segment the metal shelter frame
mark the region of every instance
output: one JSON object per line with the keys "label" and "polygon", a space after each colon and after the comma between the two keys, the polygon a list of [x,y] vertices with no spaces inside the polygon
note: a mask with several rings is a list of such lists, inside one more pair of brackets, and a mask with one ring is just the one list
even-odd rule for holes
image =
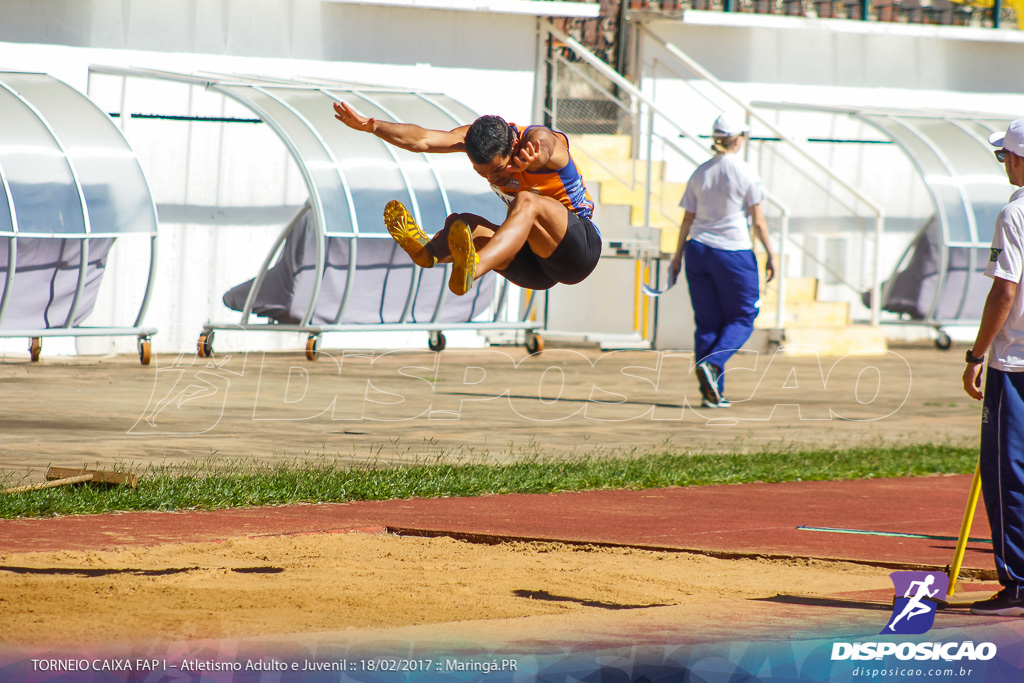
{"label": "metal shelter frame", "polygon": [[[140,361],[147,366],[152,358],[150,338],[158,330],[142,326],[155,281],[157,242],[156,207],[138,159],[119,129],[91,100],[60,80],[46,74],[15,71],[0,71],[0,115],[6,125],[0,127],[0,238],[6,238],[7,260],[0,296],[0,337],[29,337],[32,361],[40,360],[42,337],[137,336]],[[83,327],[78,324],[90,311],[99,283],[90,272],[90,242],[102,242],[106,249],[118,237],[141,236],[150,237],[150,260],[147,283],[135,321],[131,327]],[[37,297],[44,310],[42,326],[4,327],[5,314],[9,320],[14,300],[22,310],[37,302],[28,300],[37,292],[17,289],[19,241],[26,247],[33,240],[77,241],[78,255],[77,281],[62,323],[50,326],[48,315],[53,312],[56,282],[62,268],[60,262],[47,265],[51,272],[49,299]]]}
{"label": "metal shelter frame", "polygon": [[[332,103],[344,99],[364,114],[400,122],[410,119],[420,125],[446,130],[473,122],[477,114],[445,94],[318,79],[282,79],[253,75],[233,75],[204,72],[188,74],[149,69],[92,65],[90,72],[124,77],[145,78],[195,85],[226,96],[252,111],[276,133],[299,168],[309,193],[309,205],[316,234],[314,286],[298,323],[250,323],[255,300],[272,264],[297,223],[293,220],[278,237],[254,279],[238,323],[207,322],[197,344],[200,357],[212,355],[215,330],[307,332],[306,356],[311,360],[317,358],[321,333],[344,331],[429,331],[429,347],[437,352],[445,347],[444,330],[524,330],[527,350],[538,351],[544,342],[536,333],[544,324],[533,319],[538,294],[532,291],[520,317],[505,314],[513,291],[506,279],[488,275],[498,280],[488,320],[445,321],[440,318],[449,292],[443,286],[427,320],[415,320],[414,309],[423,269],[415,268],[400,316],[392,322],[342,323],[359,285],[357,261],[361,239],[393,240],[383,226],[381,212],[388,199],[401,200],[421,226],[440,226],[454,210],[485,214],[483,200],[493,197],[488,189],[469,190],[481,182],[463,158],[454,163],[393,147],[374,137],[348,129],[333,117]],[[329,322],[314,322],[325,270],[327,239],[348,240],[348,267],[341,303]],[[452,266],[444,266],[445,282]]]}
{"label": "metal shelter frame", "polygon": [[[988,134],[1005,129],[1014,116],[986,113],[918,110],[910,111],[864,107],[833,107],[785,103],[755,102],[752,106],[771,109],[816,112],[835,115],[847,115],[876,129],[900,148],[918,173],[932,201],[941,237],[938,251],[937,282],[923,310],[923,319],[897,322],[933,327],[937,335],[936,346],[949,349],[951,340],[944,326],[978,324],[981,309],[966,305],[985,293],[977,291],[977,275],[984,272],[994,231],[995,218],[1009,198],[1006,174],[992,155],[994,149],[988,142]],[[884,307],[896,283],[896,275],[904,268],[915,245],[911,244],[900,258],[893,273],[881,291],[880,304]],[[962,283],[952,283],[951,252],[954,248],[966,250],[966,272]],[[940,305],[955,312],[950,316],[939,316]]]}

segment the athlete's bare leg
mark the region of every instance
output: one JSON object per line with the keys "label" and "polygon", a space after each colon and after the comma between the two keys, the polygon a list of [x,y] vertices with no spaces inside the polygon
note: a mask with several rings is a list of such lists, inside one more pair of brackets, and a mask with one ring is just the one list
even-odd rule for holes
{"label": "athlete's bare leg", "polygon": [[499,227],[479,216],[472,214],[452,214],[446,220],[445,227],[435,235],[425,247],[436,258],[438,263],[452,263],[448,285],[450,290],[457,295],[463,295],[471,289],[477,276],[476,271],[479,261],[478,250],[485,248]]}
{"label": "athlete's bare leg", "polygon": [[417,265],[427,268],[439,263],[455,263],[448,286],[457,294],[463,294],[471,288],[475,280],[491,270],[505,270],[526,244],[537,257],[547,258],[554,252],[564,237],[568,227],[568,212],[562,204],[554,199],[524,192],[517,195],[510,205],[504,222],[500,226],[474,214],[453,214],[448,217],[443,229],[428,239],[407,210],[397,201],[389,202],[384,213],[385,225],[392,236]]}
{"label": "athlete's bare leg", "polygon": [[452,214],[446,219],[444,228],[434,235],[430,240],[429,249],[435,256],[438,263],[451,263],[453,259],[448,244],[448,234],[451,227],[456,221],[462,221],[470,228],[475,248],[478,251],[486,245],[497,230],[499,226],[476,214]]}
{"label": "athlete's bare leg", "polygon": [[444,228],[431,238],[427,237],[412,215],[400,201],[392,200],[386,206],[384,212],[384,222],[388,231],[401,248],[409,255],[413,262],[425,268],[433,267],[437,263],[449,263],[453,261],[448,242],[448,236],[451,226],[460,221],[469,226],[473,236],[475,250],[481,249],[500,226],[474,214],[453,214],[447,217]]}
{"label": "athlete's bare leg", "polygon": [[568,212],[562,204],[554,199],[525,192],[517,194],[510,207],[506,218],[485,247],[479,251],[480,262],[477,271],[477,277],[492,270],[499,270],[508,265],[525,244],[529,244],[531,251],[540,258],[548,258],[561,242],[568,228]]}
{"label": "athlete's bare leg", "polygon": [[457,219],[465,222],[472,232],[474,245],[479,255],[476,278],[492,270],[504,270],[526,243],[539,258],[548,258],[561,242],[568,228],[568,214],[566,208],[557,200],[524,192],[518,194],[509,208],[506,219],[500,226],[473,214],[454,214],[449,217],[444,228],[430,240],[430,249],[440,263],[450,263],[452,259],[448,244],[448,230]]}

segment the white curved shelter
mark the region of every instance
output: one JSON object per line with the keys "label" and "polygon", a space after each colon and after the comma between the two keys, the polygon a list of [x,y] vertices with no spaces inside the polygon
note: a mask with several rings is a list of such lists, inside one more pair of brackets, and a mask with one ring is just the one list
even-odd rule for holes
{"label": "white curved shelter", "polygon": [[[157,330],[141,327],[154,282],[157,229],[156,209],[147,183],[135,154],[110,118],[81,93],[51,76],[38,73],[0,72],[0,325],[0,337],[30,337],[33,361],[39,358],[42,336],[138,336],[141,362],[149,364],[149,338]],[[111,246],[117,238],[129,236],[150,238],[150,274],[134,324],[124,327],[86,327],[81,324],[93,310]]]}
{"label": "white curved shelter", "polygon": [[808,111],[849,116],[878,130],[902,151],[919,176],[932,205],[933,213],[922,227],[881,289],[881,309],[902,315],[902,322],[932,326],[938,331],[937,345],[946,349],[951,341],[943,326],[978,323],[990,282],[985,273],[997,214],[1011,196],[1005,171],[995,158],[987,137],[993,132],[1005,130],[1012,118],[995,114],[928,110],[912,111],[866,107],[831,107],[757,102],[758,107]]}
{"label": "white curved shelter", "polygon": [[[308,332],[307,356],[315,359],[321,333],[339,331],[394,330],[428,330],[432,349],[444,348],[443,329],[525,329],[530,340],[539,323],[531,321],[532,299],[521,314],[507,310],[514,289],[506,280],[487,273],[465,297],[456,297],[446,289],[450,266],[425,269],[415,267],[386,231],[381,213],[389,200],[401,201],[428,233],[438,231],[452,212],[472,212],[500,222],[504,209],[462,155],[418,154],[399,149],[371,135],[349,129],[334,118],[333,102],[345,101],[367,116],[446,130],[470,123],[478,116],[462,104],[443,94],[331,82],[206,74],[182,74],[151,70],[93,66],[93,73],[187,83],[225,96],[247,108],[281,140],[300,172],[309,198],[277,238],[254,278],[226,292],[223,303],[242,314],[240,322],[210,322],[203,327],[198,346],[201,355],[210,355],[215,330]],[[267,322],[252,322],[252,315],[267,317]]]}

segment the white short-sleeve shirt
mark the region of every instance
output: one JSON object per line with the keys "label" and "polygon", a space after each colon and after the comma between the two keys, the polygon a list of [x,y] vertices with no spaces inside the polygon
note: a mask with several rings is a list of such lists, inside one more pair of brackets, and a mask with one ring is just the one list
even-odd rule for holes
{"label": "white short-sleeve shirt", "polygon": [[735,154],[729,153],[718,155],[698,167],[688,182],[680,204],[682,208],[695,216],[689,234],[689,238],[715,248],[733,251],[753,249],[747,211],[764,200],[764,194],[759,175],[753,167]]}
{"label": "white short-sleeve shirt", "polygon": [[[997,216],[989,263],[984,271],[987,276],[1006,280],[1020,284],[1024,273],[1024,186],[1011,195],[1010,201]],[[989,363],[991,367],[1008,372],[1024,371],[1024,286],[1018,286],[1007,320],[997,334],[992,343]]]}

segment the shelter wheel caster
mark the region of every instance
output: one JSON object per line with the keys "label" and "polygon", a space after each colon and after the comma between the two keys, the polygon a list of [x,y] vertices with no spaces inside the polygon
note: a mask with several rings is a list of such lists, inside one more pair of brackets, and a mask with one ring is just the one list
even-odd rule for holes
{"label": "shelter wheel caster", "polygon": [[213,348],[214,332],[212,331],[200,333],[200,335],[197,343],[197,356],[201,358],[208,358],[213,356]]}
{"label": "shelter wheel caster", "polygon": [[941,329],[937,330],[937,336],[935,340],[935,346],[940,350],[949,350],[952,346],[952,340],[948,333]]}
{"label": "shelter wheel caster", "polygon": [[151,342],[149,337],[139,339],[138,347],[140,363],[144,366],[147,366],[151,364],[152,356]]}
{"label": "shelter wheel caster", "polygon": [[525,347],[529,354],[533,354],[542,352],[545,346],[543,337],[531,331],[526,332]]}
{"label": "shelter wheel caster", "polygon": [[29,353],[30,351],[30,358],[32,362],[38,362],[41,357],[41,337],[30,338]]}
{"label": "shelter wheel caster", "polygon": [[316,361],[319,357],[320,353],[319,349],[320,341],[320,336],[310,334],[307,340],[305,350],[305,356],[308,361]]}
{"label": "shelter wheel caster", "polygon": [[433,351],[439,352],[445,349],[446,345],[446,337],[441,331],[431,331],[428,342],[428,348]]}

